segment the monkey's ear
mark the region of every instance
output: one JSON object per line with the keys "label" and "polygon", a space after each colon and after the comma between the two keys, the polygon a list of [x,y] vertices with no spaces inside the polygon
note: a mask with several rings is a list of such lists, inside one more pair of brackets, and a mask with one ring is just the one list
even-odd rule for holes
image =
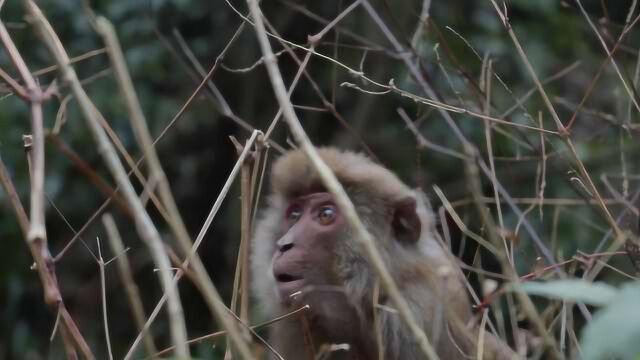
{"label": "monkey's ear", "polygon": [[421,232],[421,222],[416,209],[417,205],[414,197],[409,196],[398,201],[394,204],[392,224],[392,228],[396,239],[405,243],[414,243],[419,240]]}

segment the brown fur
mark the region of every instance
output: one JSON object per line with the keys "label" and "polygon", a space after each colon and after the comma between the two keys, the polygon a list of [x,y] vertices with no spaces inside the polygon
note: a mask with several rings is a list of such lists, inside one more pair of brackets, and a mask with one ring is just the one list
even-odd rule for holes
{"label": "brown fur", "polygon": [[[391,202],[412,195],[412,190],[399,180],[397,176],[385,168],[374,163],[364,155],[352,152],[338,150],[334,148],[319,148],[318,153],[323,160],[331,169],[344,187],[348,189],[357,186],[360,190],[385,202]],[[278,159],[273,167],[271,180],[274,194],[289,198],[321,187],[322,183],[318,174],[301,151],[292,151]]]}
{"label": "brown fur", "polygon": [[[479,332],[474,325],[462,273],[452,256],[435,238],[433,214],[424,195],[409,188],[393,173],[360,154],[329,148],[320,148],[319,155],[334,172],[352,200],[361,219],[376,240],[386,266],[399,287],[412,312],[435,347],[441,359],[462,359],[476,356],[475,340]],[[337,324],[338,329],[320,329],[311,324],[311,334],[316,347],[323,343],[350,342],[352,351],[332,353],[331,359],[373,359],[378,357],[378,348],[374,333],[373,312],[375,311],[382,334],[385,359],[424,359],[423,355],[413,339],[413,335],[395,313],[385,310],[372,309],[373,291],[377,285],[377,277],[360,247],[350,236],[349,228],[335,244],[334,271],[339,275],[344,292],[343,301],[350,305],[331,305],[329,310],[322,310],[322,303],[315,310],[321,314],[325,311],[336,311],[345,322]],[[289,152],[276,161],[272,170],[271,180],[272,192],[267,209],[256,225],[252,255],[254,293],[260,301],[265,315],[270,318],[290,311],[279,301],[271,266],[276,241],[284,235],[281,219],[290,200],[299,196],[324,191],[320,177],[301,151],[295,150]],[[270,339],[275,348],[287,359],[308,359],[303,340],[301,324],[297,319],[276,323],[270,330]],[[415,242],[403,243],[394,238],[391,222],[395,204],[406,198],[415,199],[417,215],[421,224],[419,238]],[[515,357],[514,353],[488,332],[485,338],[485,359],[509,359]],[[379,304],[393,308],[383,291],[379,297]]]}

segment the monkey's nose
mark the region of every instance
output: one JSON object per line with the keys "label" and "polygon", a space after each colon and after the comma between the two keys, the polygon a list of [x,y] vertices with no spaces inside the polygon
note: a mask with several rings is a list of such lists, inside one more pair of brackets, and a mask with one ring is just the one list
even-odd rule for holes
{"label": "monkey's nose", "polygon": [[293,242],[291,238],[289,236],[285,235],[285,236],[277,241],[277,245],[280,252],[283,253],[287,251],[293,247]]}
{"label": "monkey's nose", "polygon": [[286,244],[279,245],[279,250],[282,254],[283,253],[287,251],[293,247],[293,243],[284,243]]}

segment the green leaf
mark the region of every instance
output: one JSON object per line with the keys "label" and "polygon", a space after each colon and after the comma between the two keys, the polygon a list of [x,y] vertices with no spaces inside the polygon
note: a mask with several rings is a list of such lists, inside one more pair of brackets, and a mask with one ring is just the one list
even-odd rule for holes
{"label": "green leaf", "polygon": [[593,283],[577,279],[567,279],[561,280],[542,282],[526,282],[519,285],[512,284],[507,290],[514,291],[519,290],[532,295],[537,295],[549,298],[573,301],[578,301],[593,305],[605,305],[611,301],[617,295],[618,289],[603,283]]}
{"label": "green leaf", "polygon": [[640,359],[640,281],[625,285],[613,302],[595,314],[592,320],[582,332],[581,345],[584,360],[591,360],[611,358],[620,359]]}

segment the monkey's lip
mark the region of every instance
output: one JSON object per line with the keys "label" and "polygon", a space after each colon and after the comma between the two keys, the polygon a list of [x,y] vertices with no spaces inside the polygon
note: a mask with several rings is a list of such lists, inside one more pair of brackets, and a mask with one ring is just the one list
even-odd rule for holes
{"label": "monkey's lip", "polygon": [[305,285],[305,280],[300,276],[289,274],[284,273],[276,275],[277,287],[280,294],[283,298],[283,300],[288,300],[289,297],[296,292],[300,291]]}

